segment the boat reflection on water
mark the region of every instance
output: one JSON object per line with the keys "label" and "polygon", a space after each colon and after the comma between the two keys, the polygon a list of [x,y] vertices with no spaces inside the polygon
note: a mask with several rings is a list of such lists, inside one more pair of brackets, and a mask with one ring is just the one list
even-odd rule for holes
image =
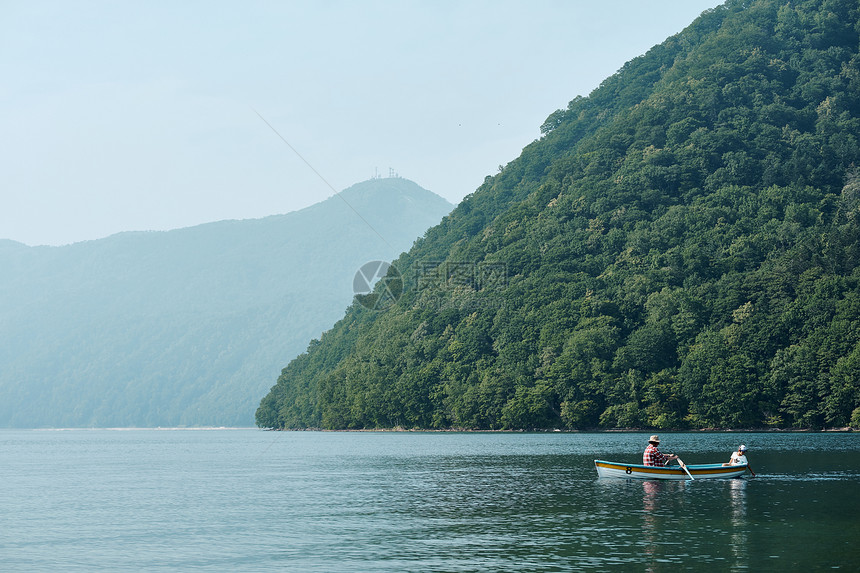
{"label": "boat reflection on water", "polygon": [[658,528],[656,512],[658,505],[658,495],[662,489],[663,483],[659,481],[643,481],[643,537],[645,544],[644,554],[648,557],[650,562],[647,571],[652,572],[655,564],[655,560],[657,547],[657,538]]}
{"label": "boat reflection on water", "polygon": [[[747,512],[747,495],[748,479],[728,479],[693,488],[691,482],[656,480],[642,481],[642,495],[641,548],[646,572],[666,571],[677,564],[679,557],[676,536],[678,532],[678,520],[685,516],[690,503],[698,505],[706,497],[712,500],[715,493],[723,501],[714,507],[709,517],[713,526],[712,533],[717,537],[727,540],[729,547],[717,552],[727,571],[746,570],[749,566],[749,524]],[[708,554],[704,547],[712,548],[708,542],[698,548],[702,556]],[[694,551],[692,547],[688,545],[683,551]]]}
{"label": "boat reflection on water", "polygon": [[734,561],[733,570],[747,568],[748,551],[747,510],[747,502],[746,495],[747,479],[731,479],[729,483],[729,494],[731,506],[731,550]]}
{"label": "boat reflection on water", "polygon": [[668,548],[666,533],[672,530],[671,523],[674,519],[673,515],[679,500],[678,496],[683,494],[688,482],[659,480],[646,480],[642,482],[643,498],[643,508],[642,537],[644,545],[643,552],[647,559],[645,570],[649,572],[664,571],[676,556],[672,556]]}

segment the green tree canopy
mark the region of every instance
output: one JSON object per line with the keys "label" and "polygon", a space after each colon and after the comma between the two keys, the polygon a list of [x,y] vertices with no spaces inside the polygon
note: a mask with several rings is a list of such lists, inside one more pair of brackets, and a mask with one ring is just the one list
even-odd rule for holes
{"label": "green tree canopy", "polygon": [[[860,331],[858,166],[860,162],[860,8],[854,0],[732,0],[704,14],[683,31],[630,62],[591,93],[552,113],[541,127],[542,136],[490,178],[394,263],[405,278],[405,294],[392,309],[376,314],[354,304],[330,333],[287,367],[256,415],[263,427],[595,428],[600,427],[708,428],[777,427],[823,428],[858,423],[860,403],[855,374]],[[482,280],[485,269],[497,269],[496,280]]]}

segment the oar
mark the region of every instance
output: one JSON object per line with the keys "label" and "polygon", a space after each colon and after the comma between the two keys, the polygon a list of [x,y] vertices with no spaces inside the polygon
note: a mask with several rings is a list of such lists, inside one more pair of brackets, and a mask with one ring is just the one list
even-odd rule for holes
{"label": "oar", "polygon": [[679,464],[684,470],[692,481],[694,479],[692,475],[689,471],[686,465],[680,458],[676,458]]}

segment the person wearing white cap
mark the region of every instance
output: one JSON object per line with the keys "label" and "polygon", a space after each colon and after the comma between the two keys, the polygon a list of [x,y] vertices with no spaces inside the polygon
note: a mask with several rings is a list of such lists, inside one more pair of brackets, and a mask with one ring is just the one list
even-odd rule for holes
{"label": "person wearing white cap", "polygon": [[746,451],[747,449],[745,445],[741,444],[736,452],[731,453],[730,463],[724,463],[723,466],[746,464],[753,477],[755,477],[755,473],[749,465],[746,455]]}
{"label": "person wearing white cap", "polygon": [[652,435],[649,439],[649,444],[643,454],[643,465],[650,466],[665,466],[668,461],[678,459],[678,456],[673,454],[664,454],[658,450],[658,446],[660,442],[658,435]]}

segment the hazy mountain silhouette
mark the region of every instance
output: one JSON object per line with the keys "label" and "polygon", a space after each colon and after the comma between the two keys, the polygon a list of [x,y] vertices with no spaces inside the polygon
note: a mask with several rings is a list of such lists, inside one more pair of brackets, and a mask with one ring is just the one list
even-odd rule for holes
{"label": "hazy mountain silhouette", "polygon": [[453,208],[450,203],[404,178],[366,180],[307,209],[261,219],[221,221],[167,232],[132,232],[61,247],[30,247],[4,239],[0,247],[0,427],[251,425],[260,396],[273,384],[282,367],[339,318],[352,300],[353,277],[360,265],[373,260],[392,260]]}

